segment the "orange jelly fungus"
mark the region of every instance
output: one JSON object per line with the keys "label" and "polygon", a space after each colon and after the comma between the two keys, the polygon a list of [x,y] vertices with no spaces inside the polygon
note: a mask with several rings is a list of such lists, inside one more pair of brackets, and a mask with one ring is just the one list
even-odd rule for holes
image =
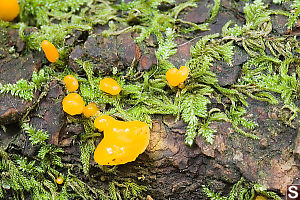
{"label": "orange jelly fungus", "polygon": [[105,78],[100,81],[100,89],[103,91],[112,95],[118,95],[120,92],[122,88],[120,86],[114,79],[110,78]]}
{"label": "orange jelly fungus", "polygon": [[52,43],[47,40],[43,40],[41,44],[41,46],[45,54],[47,59],[51,62],[54,63],[59,58],[59,54],[57,49],[56,48]]}
{"label": "orange jelly fungus", "polygon": [[72,75],[68,75],[64,77],[64,82],[66,86],[68,91],[71,92],[73,92],[77,90],[79,86],[77,79],[73,76]]}
{"label": "orange jelly fungus", "polygon": [[104,116],[97,117],[94,121],[94,125],[99,131],[103,131],[108,128],[110,124],[112,124],[116,121],[113,117],[106,115],[102,115]]}
{"label": "orange jelly fungus", "polygon": [[166,78],[169,84],[173,87],[178,86],[179,84],[184,82],[188,76],[189,71],[187,67],[185,66],[181,66],[179,70],[177,68],[173,68],[169,69],[166,73]]}
{"label": "orange jelly fungus", "polygon": [[67,113],[71,115],[81,114],[82,113],[85,106],[85,104],[82,98],[79,94],[75,93],[70,93],[63,99],[62,104],[63,106],[63,110]]}
{"label": "orange jelly fungus", "polygon": [[96,118],[94,123],[95,127],[99,129],[104,131],[104,137],[97,147],[94,153],[94,160],[100,165],[115,165],[124,164],[128,162],[134,161],[138,156],[140,154],[144,152],[149,143],[150,135],[150,131],[149,127],[146,123],[139,121],[135,121],[125,122],[117,120],[109,116],[104,115]]}
{"label": "orange jelly fungus", "polygon": [[258,196],[254,199],[257,200],[267,200],[267,198],[263,196]]}
{"label": "orange jelly fungus", "polygon": [[17,0],[0,0],[0,19],[6,21],[12,21],[18,16],[20,8]]}
{"label": "orange jelly fungus", "polygon": [[147,195],[147,200],[155,200],[149,195]]}
{"label": "orange jelly fungus", "polygon": [[60,175],[56,180],[57,184],[62,184],[63,183],[63,179]]}
{"label": "orange jelly fungus", "polygon": [[96,103],[90,103],[84,108],[83,112],[84,116],[88,118],[89,117],[94,116],[99,112],[99,108],[98,108]]}

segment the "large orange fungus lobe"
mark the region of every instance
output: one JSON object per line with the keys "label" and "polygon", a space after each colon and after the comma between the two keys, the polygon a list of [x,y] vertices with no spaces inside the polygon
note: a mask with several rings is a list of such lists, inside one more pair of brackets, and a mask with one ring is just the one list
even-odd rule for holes
{"label": "large orange fungus lobe", "polygon": [[94,125],[99,131],[103,131],[109,127],[109,125],[112,125],[115,121],[116,120],[112,117],[107,115],[102,115],[104,116],[97,117],[94,121]]}
{"label": "large orange fungus lobe", "polygon": [[51,62],[53,63],[56,62],[56,61],[59,57],[59,53],[55,46],[50,42],[47,40],[43,40],[41,44],[41,46],[45,54],[47,59]]}
{"label": "large orange fungus lobe", "polygon": [[63,108],[63,110],[67,113],[71,115],[75,115],[80,114],[82,113],[84,108],[85,108],[85,104],[82,98],[79,94],[75,93],[71,93],[64,97],[64,98],[62,102]]}
{"label": "large orange fungus lobe", "polygon": [[0,0],[0,20],[8,21],[12,21],[18,16],[20,8],[17,0]]}
{"label": "large orange fungus lobe", "polygon": [[94,123],[95,127],[99,129],[104,131],[104,137],[97,147],[94,153],[94,159],[98,164],[103,165],[115,165],[124,164],[128,162],[134,161],[138,156],[140,154],[144,152],[149,143],[150,135],[150,131],[149,127],[146,123],[139,121],[135,121],[125,122],[117,120],[109,116],[104,115],[95,119]]}

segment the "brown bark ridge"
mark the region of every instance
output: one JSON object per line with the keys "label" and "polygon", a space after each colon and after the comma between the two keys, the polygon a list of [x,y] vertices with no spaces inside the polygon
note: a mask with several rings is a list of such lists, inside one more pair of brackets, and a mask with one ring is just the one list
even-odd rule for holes
{"label": "brown bark ridge", "polygon": [[210,186],[217,191],[221,191],[224,195],[228,189],[242,177],[265,186],[268,190],[275,191],[284,195],[287,184],[295,183],[299,183],[300,172],[299,169],[299,130],[288,127],[278,120],[279,110],[278,106],[273,106],[253,100],[250,100],[249,118],[259,123],[259,127],[254,130],[260,138],[259,140],[250,139],[235,132],[231,124],[226,122],[215,123],[211,126],[217,130],[213,145],[206,143],[202,137],[197,137],[195,143],[192,147],[188,147],[184,142],[185,124],[181,121],[176,121],[174,117],[170,116],[158,117],[153,120],[150,143],[145,153],[139,157],[137,161],[120,166],[118,175],[126,177],[143,177],[143,179],[149,186],[149,192],[154,199],[205,199],[205,195],[202,192],[201,185],[205,184]]}

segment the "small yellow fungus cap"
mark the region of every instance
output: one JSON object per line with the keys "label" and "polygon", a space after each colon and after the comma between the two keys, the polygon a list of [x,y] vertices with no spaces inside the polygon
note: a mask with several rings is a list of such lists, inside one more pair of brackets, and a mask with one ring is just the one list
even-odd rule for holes
{"label": "small yellow fungus cap", "polygon": [[79,84],[76,78],[72,75],[68,75],[64,77],[64,82],[66,86],[68,91],[71,92],[73,92],[77,90],[79,86]]}
{"label": "small yellow fungus cap", "polygon": [[47,40],[43,40],[41,44],[41,46],[46,56],[47,60],[53,63],[56,62],[56,61],[59,57],[59,53],[55,46],[50,42]]}
{"label": "small yellow fungus cap", "polygon": [[169,84],[173,87],[174,87],[178,85],[179,85],[180,81],[179,83],[177,75],[178,73],[178,69],[176,68],[173,68],[169,69],[166,73],[166,78]]}
{"label": "small yellow fungus cap", "polygon": [[12,21],[18,16],[20,8],[17,0],[0,0],[0,20],[8,21]]}
{"label": "small yellow fungus cap", "polygon": [[63,99],[62,104],[63,106],[63,110],[67,113],[71,115],[81,114],[82,113],[85,106],[85,104],[82,98],[79,94],[75,93],[70,93]]}
{"label": "small yellow fungus cap", "polygon": [[112,95],[118,95],[120,92],[122,88],[120,86],[114,79],[110,78],[105,78],[100,81],[100,85],[99,85],[101,90]]}
{"label": "small yellow fungus cap", "polygon": [[95,116],[98,112],[99,114],[99,108],[98,108],[96,103],[90,103],[84,108],[83,112],[84,116],[88,118],[89,117]]}
{"label": "small yellow fungus cap", "polygon": [[58,176],[56,180],[57,184],[62,184],[63,183],[63,179],[60,175],[59,178]]}
{"label": "small yellow fungus cap", "polygon": [[189,72],[188,68],[185,66],[181,66],[178,71],[178,82],[181,83],[182,83],[187,79]]}

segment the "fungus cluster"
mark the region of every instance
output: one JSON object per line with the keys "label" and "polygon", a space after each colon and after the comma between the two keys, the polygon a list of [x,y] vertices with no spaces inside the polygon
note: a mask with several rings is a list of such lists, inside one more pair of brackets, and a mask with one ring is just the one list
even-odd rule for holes
{"label": "fungus cluster", "polygon": [[75,93],[79,86],[77,79],[73,76],[72,75],[68,75],[64,77],[64,82],[66,87],[69,92],[73,92],[64,97],[63,102],[62,100],[63,109],[65,112],[71,115],[84,114],[84,116],[89,117],[94,116],[99,110],[96,104],[95,103],[91,103],[86,106],[81,96],[77,93]]}
{"label": "fungus cluster", "polygon": [[[98,112],[99,114],[99,109],[95,103],[89,103],[86,107],[82,97],[77,93],[73,93],[78,89],[79,85],[77,80],[74,76],[70,75],[68,75],[64,77],[64,82],[66,87],[69,92],[74,92],[69,94],[63,99],[62,106],[63,104],[63,110],[67,113],[71,115],[84,114],[85,117],[90,117],[95,116]],[[104,78],[104,79],[100,81],[100,89],[103,91],[112,95],[116,95],[120,93],[121,89],[119,85],[114,79],[110,78]]]}
{"label": "fungus cluster", "polygon": [[169,69],[166,73],[166,79],[170,85],[170,86],[174,87],[179,85],[183,83],[186,79],[188,76],[189,71],[187,67],[185,66],[181,66],[179,70],[177,68],[173,68]]}
{"label": "fungus cluster", "polygon": [[[101,165],[118,165],[133,161],[138,157],[138,155],[144,152],[149,143],[150,133],[149,127],[146,123],[139,121],[135,121],[125,122],[117,120],[107,115],[97,117],[94,121],[94,125],[100,132],[103,131],[104,137],[97,147],[94,153],[94,158],[97,163]],[[75,93],[79,86],[77,79],[71,75],[64,76],[64,82],[67,89],[70,93],[63,99],[62,105],[65,112],[71,115],[75,115],[82,114],[86,117],[99,116],[100,113],[96,103],[91,103],[86,106],[81,96],[77,93]],[[112,95],[118,95],[122,89],[115,80],[111,78],[105,78],[100,81],[99,86],[101,90]]]}

